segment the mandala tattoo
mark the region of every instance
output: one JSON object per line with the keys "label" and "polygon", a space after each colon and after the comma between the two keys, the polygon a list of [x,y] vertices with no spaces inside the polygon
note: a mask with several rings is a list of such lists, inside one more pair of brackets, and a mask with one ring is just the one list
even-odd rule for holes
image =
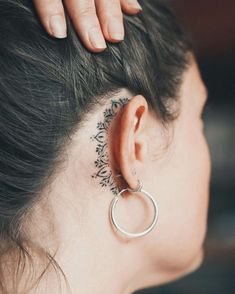
{"label": "mandala tattoo", "polygon": [[119,190],[115,183],[112,171],[109,164],[109,158],[107,149],[108,145],[107,139],[108,137],[107,135],[110,124],[114,116],[118,113],[120,108],[124,106],[129,100],[129,98],[121,98],[117,100],[111,100],[111,107],[107,109],[103,112],[104,116],[104,120],[97,123],[97,130],[98,128],[97,134],[90,137],[91,140],[96,143],[96,153],[98,154],[98,158],[94,161],[95,167],[99,170],[93,174],[91,178],[97,178],[100,180],[99,183],[102,187],[109,186],[113,194],[116,195],[119,193]]}

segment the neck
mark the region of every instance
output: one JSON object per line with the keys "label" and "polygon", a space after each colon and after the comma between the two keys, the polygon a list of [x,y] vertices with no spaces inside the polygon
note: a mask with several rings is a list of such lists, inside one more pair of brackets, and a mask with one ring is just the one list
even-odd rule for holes
{"label": "neck", "polygon": [[[142,277],[146,275],[143,265],[143,258],[139,252],[139,247],[134,245],[138,240],[124,239],[117,235],[113,230],[108,220],[108,210],[111,199],[104,194],[99,196],[94,193],[90,196],[80,188],[79,194],[73,192],[66,188],[65,184],[61,183],[60,187],[50,198],[53,208],[53,216],[51,217],[53,225],[49,226],[49,222],[48,218],[46,219],[47,225],[40,225],[41,232],[35,233],[35,229],[38,225],[39,219],[41,220],[40,214],[45,214],[44,207],[48,207],[48,197],[45,201],[45,205],[41,204],[40,209],[37,207],[34,212],[35,224],[30,223],[34,240],[41,242],[42,247],[48,248],[52,255],[58,246],[59,248],[54,258],[58,263],[63,271],[71,289],[62,286],[62,293],[82,293],[86,294],[95,293],[129,294],[138,288],[138,284]],[[58,281],[53,271],[48,271],[38,285],[36,293],[55,293]],[[86,195],[85,200],[77,201],[77,195]],[[97,197],[97,201],[91,200]],[[66,194],[66,201],[63,199]],[[45,212],[49,215],[49,210]],[[34,288],[32,293],[36,292]]]}

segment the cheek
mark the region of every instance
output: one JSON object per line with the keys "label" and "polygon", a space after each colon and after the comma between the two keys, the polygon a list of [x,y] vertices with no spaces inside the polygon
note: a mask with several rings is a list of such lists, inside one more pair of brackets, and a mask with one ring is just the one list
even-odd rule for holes
{"label": "cheek", "polygon": [[188,132],[182,132],[175,143],[167,165],[161,172],[161,176],[158,181],[161,185],[155,185],[154,190],[158,191],[159,209],[159,218],[158,225],[152,236],[152,245],[157,255],[155,257],[156,263],[167,271],[179,272],[184,270],[191,265],[198,256],[203,244],[206,232],[207,222],[209,191],[210,167],[210,157],[206,141],[202,133],[196,129],[193,133],[192,129]]}

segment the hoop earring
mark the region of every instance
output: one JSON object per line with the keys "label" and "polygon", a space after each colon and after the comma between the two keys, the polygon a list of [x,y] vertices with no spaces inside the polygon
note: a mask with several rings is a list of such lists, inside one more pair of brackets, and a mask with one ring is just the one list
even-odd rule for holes
{"label": "hoop earring", "polygon": [[[142,189],[143,185],[141,181],[138,178],[139,186],[137,189],[133,189],[127,188],[121,190],[113,199],[110,204],[110,217],[113,224],[115,228],[123,234],[131,238],[133,238],[143,236],[149,233],[156,225],[158,218],[158,206],[155,199],[154,198],[151,194],[146,191]],[[117,220],[116,222],[115,209],[116,205],[121,195],[123,198],[122,193],[126,191],[133,192],[133,193],[137,192],[141,192],[142,193],[150,199],[153,205],[154,209],[154,216],[153,220],[151,224],[148,228],[141,232],[134,233],[128,232],[118,225]],[[116,176],[120,176],[122,175],[118,175]]]}

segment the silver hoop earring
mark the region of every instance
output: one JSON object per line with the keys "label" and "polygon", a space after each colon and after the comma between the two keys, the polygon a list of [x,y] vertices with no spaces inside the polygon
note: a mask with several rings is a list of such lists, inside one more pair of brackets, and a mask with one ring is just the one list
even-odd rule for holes
{"label": "silver hoop earring", "polygon": [[[134,189],[126,188],[120,191],[113,199],[110,204],[110,214],[111,220],[116,229],[122,233],[123,234],[131,238],[133,238],[143,236],[149,233],[156,225],[158,218],[158,206],[155,199],[154,198],[151,194],[146,191],[142,189],[143,185],[141,181],[138,178],[139,186],[137,189]],[[142,193],[150,199],[153,205],[154,209],[154,215],[153,220],[151,224],[148,228],[141,232],[134,233],[128,232],[118,225],[117,220],[116,222],[115,209],[116,205],[121,195],[123,198],[122,193],[126,191],[133,192],[133,193],[137,192],[141,192]],[[122,175],[118,175],[116,176],[120,176]]]}

